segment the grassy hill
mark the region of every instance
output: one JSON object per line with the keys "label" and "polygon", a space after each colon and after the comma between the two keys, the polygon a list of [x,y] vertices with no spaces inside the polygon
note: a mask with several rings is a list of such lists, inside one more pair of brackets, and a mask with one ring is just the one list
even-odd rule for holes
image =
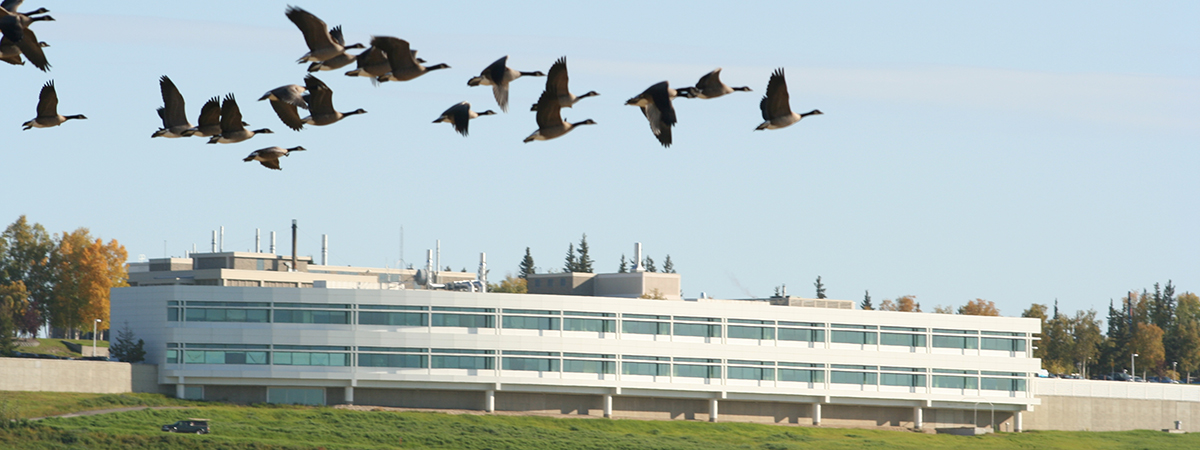
{"label": "grassy hill", "polygon": [[[204,404],[186,409],[133,411],[72,418],[51,418],[33,424],[0,429],[0,448],[13,449],[87,448],[92,449],[188,449],[211,448],[248,449],[384,449],[403,448],[432,449],[592,449],[760,449],[764,450],[885,448],[930,450],[967,448],[978,449],[1028,448],[1033,449],[1200,449],[1200,434],[1174,435],[1153,431],[1096,433],[1080,432],[1049,432],[1007,433],[978,437],[964,437],[893,431],[677,421],[608,420],[462,414],[456,415],[427,412],[370,412],[325,408]],[[160,432],[160,426],[190,417],[211,418],[212,435],[179,435]]]}

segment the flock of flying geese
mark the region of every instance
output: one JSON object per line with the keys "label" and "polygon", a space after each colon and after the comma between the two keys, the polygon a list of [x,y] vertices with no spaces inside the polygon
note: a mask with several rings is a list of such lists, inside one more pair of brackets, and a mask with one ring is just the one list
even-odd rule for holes
{"label": "flock of flying geese", "polygon": [[[306,125],[321,126],[330,125],[350,116],[366,113],[362,108],[343,113],[334,109],[331,89],[311,73],[338,69],[356,62],[356,69],[346,72],[346,76],[370,78],[374,84],[415,79],[431,71],[449,68],[447,64],[426,65],[406,40],[387,36],[373,36],[369,46],[355,56],[346,52],[350,49],[364,49],[362,44],[346,45],[340,26],[328,28],[325,22],[301,8],[289,6],[284,13],[301,31],[309,50],[297,63],[310,63],[303,85],[285,85],[266,92],[258,101],[268,100],[279,118],[289,128],[299,131]],[[547,77],[545,89],[530,110],[536,112],[537,129],[523,142],[559,138],[581,125],[597,124],[592,119],[571,123],[563,120],[559,112],[585,98],[600,95],[593,90],[577,96],[569,91],[566,57],[559,58],[547,73],[519,71],[508,67],[505,55],[468,81],[468,86],[491,86],[498,105],[503,113],[508,111],[510,82],[522,77]],[[267,128],[248,130],[233,94],[209,99],[201,109],[197,126],[187,120],[183,96],[168,76],[161,76],[160,85],[164,106],[156,109],[164,125],[150,137],[179,138],[193,136],[208,137],[209,144],[242,142],[260,134],[274,133]],[[721,81],[719,68],[700,78],[696,86],[674,89],[665,81],[654,84],[624,104],[640,107],[658,141],[666,148],[672,144],[671,129],[677,122],[673,101],[675,97],[713,99],[738,91],[751,91],[749,87],[731,87]],[[42,49],[49,44],[38,41],[29,26],[36,21],[53,21],[44,7],[27,13],[15,12],[24,0],[4,0],[0,5],[0,60],[15,65],[24,65],[21,55],[41,71],[48,71],[50,66]],[[792,112],[784,72],[781,67],[773,72],[760,105],[763,121],[755,130],[785,128],[808,116],[824,114],[817,109],[801,114]],[[57,111],[57,97],[52,79],[42,87],[37,108],[37,117],[23,124],[24,129],[54,127],[72,119],[87,119],[82,115],[61,116]],[[433,123],[450,123],[458,133],[467,137],[470,119],[497,113],[490,110],[476,113],[466,101],[448,107]],[[258,161],[269,169],[281,170],[278,159],[305,148],[298,146],[293,148],[270,147],[254,151],[244,161]],[[308,109],[308,115],[302,118],[297,108]]]}

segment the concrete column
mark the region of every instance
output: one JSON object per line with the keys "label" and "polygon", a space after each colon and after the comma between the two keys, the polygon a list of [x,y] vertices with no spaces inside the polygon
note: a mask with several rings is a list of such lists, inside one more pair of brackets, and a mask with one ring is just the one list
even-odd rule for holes
{"label": "concrete column", "polygon": [[712,422],[718,422],[718,399],[709,399],[709,416],[710,414],[709,421]]}
{"label": "concrete column", "polygon": [[1013,416],[1014,430],[1016,432],[1023,432],[1022,411],[1016,411]]}
{"label": "concrete column", "polygon": [[603,397],[604,406],[603,407],[603,414],[605,418],[612,418],[612,394],[605,394]]}
{"label": "concrete column", "polygon": [[354,386],[346,386],[344,389],[344,402],[347,404],[354,404]]}
{"label": "concrete column", "polygon": [[821,421],[821,403],[814,403],[812,407],[812,418],[813,426],[819,426]]}
{"label": "concrete column", "polygon": [[185,396],[185,385],[183,384],[176,384],[176,397],[182,400]]}
{"label": "concrete column", "polygon": [[914,407],[913,418],[913,428],[919,430],[923,428],[923,409],[920,407]]}
{"label": "concrete column", "polygon": [[487,390],[485,393],[485,411],[490,412],[495,412],[495,390]]}

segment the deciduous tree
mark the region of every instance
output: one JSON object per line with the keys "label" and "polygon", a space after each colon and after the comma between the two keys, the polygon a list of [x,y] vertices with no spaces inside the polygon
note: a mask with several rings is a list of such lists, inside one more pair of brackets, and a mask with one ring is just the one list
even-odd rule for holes
{"label": "deciduous tree", "polygon": [[5,284],[0,283],[0,355],[9,356],[15,351],[15,341],[19,333],[19,325],[23,318],[28,307],[28,293],[22,281],[17,281]]}
{"label": "deciduous tree", "polygon": [[24,318],[17,326],[23,334],[33,335],[45,321],[50,307],[53,275],[49,265],[49,259],[55,245],[50,236],[40,224],[27,222],[26,216],[22,215],[4,230],[0,237],[5,244],[5,251],[0,256],[0,270],[4,270],[0,278],[9,282],[22,281],[29,294],[29,305]]}
{"label": "deciduous tree", "polygon": [[995,306],[994,302],[977,298],[958,308],[958,314],[965,315],[992,316],[999,316],[1000,314],[999,310]]}
{"label": "deciduous tree", "polygon": [[945,305],[939,305],[935,306],[932,312],[936,314],[954,314],[954,310],[951,306]]}
{"label": "deciduous tree", "polygon": [[1163,338],[1163,330],[1156,325],[1147,323],[1139,325],[1134,335],[1132,350],[1138,354],[1137,360],[1138,366],[1150,371],[1155,372],[1162,369],[1165,356],[1162,338]]}
{"label": "deciduous tree", "polygon": [[1175,339],[1172,344],[1179,364],[1178,369],[1189,374],[1200,372],[1200,297],[1193,293],[1185,293],[1177,296],[1176,303],[1176,310]]}
{"label": "deciduous tree", "polygon": [[93,239],[86,228],[80,228],[72,232],[64,233],[58,237],[56,247],[51,259],[54,277],[53,303],[50,316],[51,325],[66,330],[78,330],[90,327],[95,318],[101,320],[98,330],[109,329],[109,290],[114,287],[126,286],[127,272],[124,263],[127,258],[126,250],[115,239],[106,244],[100,239]]}
{"label": "deciduous tree", "polygon": [[488,290],[491,292],[504,293],[527,293],[527,279],[507,275],[499,284],[489,284]]}
{"label": "deciduous tree", "polygon": [[[1047,327],[1047,314],[1048,306],[1043,304],[1032,304],[1030,308],[1023,311],[1021,317],[1028,318],[1036,318],[1040,319],[1040,329],[1043,333],[1037,333],[1033,336],[1044,339],[1044,334]],[[1045,344],[1039,341],[1035,341],[1033,355],[1036,358],[1044,358],[1045,350]]]}

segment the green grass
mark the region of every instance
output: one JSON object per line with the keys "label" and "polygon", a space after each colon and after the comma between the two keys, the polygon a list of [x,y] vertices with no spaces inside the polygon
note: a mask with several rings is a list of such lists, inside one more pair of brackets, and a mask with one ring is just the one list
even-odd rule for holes
{"label": "green grass", "polygon": [[137,393],[115,394],[101,394],[46,392],[0,391],[0,418],[32,418],[86,411],[137,406],[194,406],[206,403],[174,399],[158,394]]}
{"label": "green grass", "polygon": [[[147,410],[62,419],[48,419],[33,425],[0,430],[0,448],[27,449],[87,448],[92,449],[158,448],[303,449],[379,449],[402,448],[433,449],[592,449],[750,449],[757,450],[882,448],[931,450],[967,448],[978,449],[1028,448],[1033,449],[1200,449],[1200,434],[1172,435],[1155,431],[1112,432],[1051,432],[1007,433],[978,437],[964,437],[878,430],[820,428],[753,424],[589,419],[562,419],[530,416],[456,415],[427,412],[368,412],[323,408],[259,406],[245,407],[211,404],[180,410]],[[171,435],[160,431],[159,426],[192,416],[211,419],[212,435]]]}
{"label": "green grass", "polygon": [[[40,345],[33,347],[17,347],[16,351],[25,353],[44,354],[69,357],[82,357],[81,353],[71,351],[62,343],[65,341],[82,345],[88,347],[92,346],[92,340],[86,340],[56,339],[43,338],[39,338]],[[109,342],[97,339],[96,343],[96,347],[109,348]]]}

